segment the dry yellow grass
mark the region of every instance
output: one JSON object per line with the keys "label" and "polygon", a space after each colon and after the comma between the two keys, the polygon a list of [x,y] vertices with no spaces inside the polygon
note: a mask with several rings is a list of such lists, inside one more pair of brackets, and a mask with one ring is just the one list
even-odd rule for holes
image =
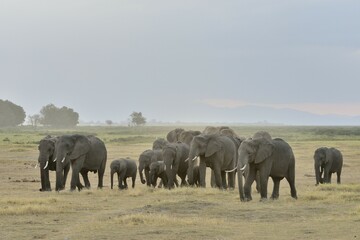
{"label": "dry yellow grass", "polygon": [[[125,191],[113,190],[109,188],[109,168],[105,173],[104,187],[101,191],[94,188],[78,192],[63,191],[59,192],[39,192],[39,169],[34,169],[38,155],[36,141],[47,133],[17,132],[4,132],[0,134],[0,232],[1,239],[243,239],[355,239],[360,237],[359,225],[360,221],[360,163],[358,159],[360,155],[360,143],[356,137],[334,137],[330,140],[317,139],[306,131],[303,135],[298,128],[275,128],[273,135],[288,140],[294,151],[296,158],[296,184],[299,200],[293,200],[290,196],[289,186],[285,180],[281,182],[280,199],[276,201],[259,202],[259,195],[253,192],[253,202],[239,203],[238,191],[221,191],[216,189],[178,188],[170,191],[162,189],[146,188],[137,177],[135,189],[129,189]],[[144,133],[129,133],[125,136],[114,129],[103,128],[94,130],[100,138],[105,139],[109,154],[108,166],[112,159],[128,156],[136,160],[142,151],[151,147],[150,139],[160,136],[164,136],[168,128],[160,131],[149,129]],[[314,187],[313,152],[319,146],[337,146],[344,154],[344,165],[341,185],[333,184]],[[111,139],[123,139],[132,136],[144,136],[145,142],[110,142]],[[247,128],[243,127],[236,130],[251,135],[254,127]],[[97,183],[97,175],[90,173],[90,181],[94,187]],[[55,174],[50,172],[52,187],[55,182]],[[10,138],[10,142],[1,142],[6,137]],[[269,194],[273,188],[269,179]]]}

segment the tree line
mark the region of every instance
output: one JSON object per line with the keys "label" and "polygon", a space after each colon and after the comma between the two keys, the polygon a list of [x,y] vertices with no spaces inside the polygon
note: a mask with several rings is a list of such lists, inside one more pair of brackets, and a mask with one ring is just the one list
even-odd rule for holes
{"label": "tree line", "polygon": [[[60,108],[55,106],[54,104],[49,104],[41,108],[39,114],[30,115],[28,116],[29,122],[32,126],[36,126],[40,125],[55,127],[72,127],[76,126],[79,122],[79,114],[71,108],[64,106]],[[21,106],[15,104],[10,101],[0,99],[0,127],[14,127],[22,124],[25,122],[26,114],[24,110]],[[146,118],[142,116],[142,112],[133,112],[130,116],[129,126],[137,126],[146,124]],[[111,126],[112,121],[107,119],[106,123]]]}

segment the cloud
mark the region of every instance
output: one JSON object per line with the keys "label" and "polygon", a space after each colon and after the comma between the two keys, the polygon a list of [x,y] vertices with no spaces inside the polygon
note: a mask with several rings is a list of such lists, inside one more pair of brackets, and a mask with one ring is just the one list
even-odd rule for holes
{"label": "cloud", "polygon": [[257,103],[247,102],[242,100],[230,99],[205,99],[200,102],[209,106],[219,108],[227,108],[234,109],[247,106],[251,106],[266,107],[278,109],[291,109],[310,113],[324,115],[330,114],[350,116],[360,116],[360,103],[283,103],[279,104],[267,103]]}

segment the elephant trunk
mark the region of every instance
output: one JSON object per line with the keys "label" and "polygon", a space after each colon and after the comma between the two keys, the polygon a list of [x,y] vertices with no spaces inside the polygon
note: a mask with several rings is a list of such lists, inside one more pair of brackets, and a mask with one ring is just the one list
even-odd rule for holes
{"label": "elephant trunk", "polygon": [[56,156],[57,161],[56,162],[56,191],[60,191],[60,190],[64,189],[65,185],[64,176],[64,168],[66,164],[65,164],[62,162],[57,160],[65,158],[65,156],[58,156],[60,155]]}
{"label": "elephant trunk", "polygon": [[243,171],[241,169],[240,165],[238,164],[237,168],[238,186],[239,193],[240,199],[240,201],[243,202],[245,198],[244,197],[244,193],[243,176]]}
{"label": "elephant trunk", "polygon": [[171,164],[167,164],[166,167],[166,174],[168,179],[168,183],[167,185],[168,189],[170,189],[174,187],[174,178],[172,166]]}
{"label": "elephant trunk", "polygon": [[146,179],[145,181],[143,174],[144,167],[140,165],[138,169],[139,171],[141,182],[143,184],[147,183],[146,182]]}
{"label": "elephant trunk", "polygon": [[194,184],[194,168],[195,162],[193,161],[189,161],[188,164],[189,164],[188,167],[188,173],[187,171],[188,178],[188,182],[190,186],[193,186]]}
{"label": "elephant trunk", "polygon": [[40,155],[38,160],[39,164],[41,180],[41,187],[40,191],[48,191],[52,190],[50,188],[49,174],[48,161],[48,156],[44,155]]}

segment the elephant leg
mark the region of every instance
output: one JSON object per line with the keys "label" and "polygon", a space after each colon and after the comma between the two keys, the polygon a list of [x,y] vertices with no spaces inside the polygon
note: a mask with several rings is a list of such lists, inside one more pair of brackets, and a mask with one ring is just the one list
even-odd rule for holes
{"label": "elephant leg", "polygon": [[[199,168],[200,182],[200,187],[204,187],[205,189],[206,185],[205,179],[206,177],[206,165],[204,161],[200,160]],[[200,158],[202,158],[201,156]]]}
{"label": "elephant leg", "polygon": [[144,169],[146,182],[147,186],[149,186],[150,188],[151,184],[149,170],[149,168],[146,168]]}
{"label": "elephant leg", "polygon": [[271,199],[276,200],[274,199],[278,199],[279,195],[279,191],[280,181],[282,178],[274,177],[272,177],[273,183],[274,183],[273,190],[271,197]]}
{"label": "elephant leg", "polygon": [[233,172],[229,172],[228,174],[227,172],[228,178],[228,185],[229,189],[233,190],[234,188],[235,190],[235,174],[237,173]]}
{"label": "elephant leg", "polygon": [[105,166],[102,166],[98,171],[98,189],[102,189],[103,187],[103,178],[105,170]]}
{"label": "elephant leg", "polygon": [[222,173],[220,169],[214,169],[214,172],[216,185],[219,189],[223,189],[222,182]]}
{"label": "elephant leg", "polygon": [[85,188],[90,189],[90,183],[88,177],[88,171],[89,170],[83,169],[82,168],[80,172],[83,178],[85,186]]}
{"label": "elephant leg", "polygon": [[124,177],[123,183],[124,182],[125,189],[128,189],[127,181],[127,177]]}
{"label": "elephant leg", "polygon": [[340,184],[341,182],[341,171],[338,171],[337,174],[337,184]]}
{"label": "elephant leg", "polygon": [[[176,187],[179,187],[179,183],[177,179],[176,174],[174,177],[174,181],[173,181]],[[172,187],[174,187],[173,185]]]}
{"label": "elephant leg", "polygon": [[288,182],[290,187],[291,193],[292,198],[297,199],[297,192],[295,186],[295,168],[290,168],[290,170],[288,176],[286,176],[286,178]]}
{"label": "elephant leg", "polygon": [[259,170],[260,178],[260,184],[261,190],[260,194],[261,196],[261,200],[267,199],[267,191],[268,179],[269,176],[268,173],[264,167]]}
{"label": "elephant leg", "polygon": [[328,183],[331,183],[331,179],[332,173],[330,171],[329,174],[328,181],[329,179]]}
{"label": "elephant leg", "polygon": [[136,187],[135,186],[136,175],[133,175],[132,178],[132,188]]}
{"label": "elephant leg", "polygon": [[223,189],[227,189],[226,175],[225,171],[221,171],[221,185]]}
{"label": "elephant leg", "polygon": [[217,187],[216,184],[215,179],[215,175],[213,170],[211,170],[211,180],[210,185],[212,188],[216,188]]}

